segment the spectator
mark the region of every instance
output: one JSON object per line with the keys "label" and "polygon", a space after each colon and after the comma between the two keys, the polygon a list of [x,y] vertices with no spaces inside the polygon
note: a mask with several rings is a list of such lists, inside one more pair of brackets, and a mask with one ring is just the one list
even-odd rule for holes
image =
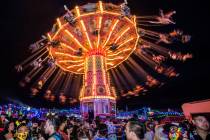
{"label": "spectator", "polygon": [[102,123],[98,125],[98,129],[97,133],[94,137],[93,139],[96,140],[109,140],[107,138],[108,130],[106,124]]}
{"label": "spectator", "polygon": [[141,140],[142,138],[143,133],[143,129],[141,125],[140,126],[139,122],[135,121],[130,121],[126,124],[126,128],[125,128],[127,140]]}
{"label": "spectator", "polygon": [[0,117],[0,131],[2,131],[5,126],[5,125],[8,121],[6,118],[6,114],[2,113]]}
{"label": "spectator", "polygon": [[86,135],[84,131],[79,131],[78,136],[78,140],[89,140],[88,136]]}
{"label": "spectator", "polygon": [[154,123],[150,122],[146,122],[146,132],[144,136],[146,140],[153,140],[154,138],[154,127],[155,127]]}
{"label": "spectator", "polygon": [[108,140],[117,140],[116,132],[116,128],[113,123],[112,121],[111,121],[109,116],[107,116],[106,119],[105,125],[106,123],[108,130]]}
{"label": "spectator", "polygon": [[54,119],[47,119],[47,120],[44,127],[45,133],[45,134],[49,135],[49,136],[48,140],[61,140],[61,136],[56,132],[56,123]]}
{"label": "spectator", "polygon": [[195,127],[195,131],[193,133],[193,138],[191,139],[196,140],[210,140],[209,122],[206,115],[204,114],[196,114],[192,115],[192,120],[193,124]]}
{"label": "spectator", "polygon": [[14,140],[14,132],[15,126],[13,121],[11,121],[6,124],[3,132],[1,132],[0,137],[1,140]]}
{"label": "spectator", "polygon": [[154,140],[169,140],[168,135],[164,133],[164,130],[163,125],[158,125],[160,126],[156,126],[155,131],[155,133]]}
{"label": "spectator", "polygon": [[32,126],[30,128],[30,138],[33,140],[34,140],[38,139],[38,135],[40,132],[41,131],[39,127],[39,123],[37,118],[32,118]]}
{"label": "spectator", "polygon": [[58,133],[62,136],[63,140],[68,140],[69,138],[66,132],[65,131],[65,130],[67,126],[67,121],[66,117],[62,116],[60,116],[59,119],[58,129]]}
{"label": "spectator", "polygon": [[28,138],[28,132],[29,132],[28,128],[25,123],[21,123],[17,128],[17,131],[15,135],[16,139],[14,140],[27,140]]}

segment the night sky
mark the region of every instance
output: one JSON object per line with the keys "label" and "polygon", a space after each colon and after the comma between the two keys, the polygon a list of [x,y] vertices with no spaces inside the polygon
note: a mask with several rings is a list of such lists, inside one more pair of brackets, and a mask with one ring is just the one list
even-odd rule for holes
{"label": "night sky", "polygon": [[[168,81],[163,87],[152,90],[141,96],[119,101],[117,106],[124,109],[127,102],[128,108],[132,109],[150,105],[153,108],[180,108],[181,104],[185,102],[198,100],[201,99],[209,99],[210,95],[209,91],[210,85],[210,64],[209,55],[210,48],[209,41],[210,25],[209,21],[210,15],[210,7],[205,1],[179,0],[128,0],[131,9],[131,13],[137,15],[157,15],[159,12],[159,8],[167,11],[172,9],[177,11],[177,13],[174,17],[176,23],[175,27],[184,30],[184,32],[192,35],[192,41],[186,46],[188,51],[194,55],[194,58],[184,63],[179,63],[175,66],[181,75],[174,79]],[[1,32],[0,59],[1,57],[0,78],[0,104],[8,100],[15,100],[32,106],[61,107],[58,105],[53,103],[49,104],[41,99],[32,99],[28,97],[27,91],[19,87],[18,83],[20,79],[19,75],[15,71],[14,66],[19,63],[30,55],[28,48],[29,45],[40,39],[40,36],[50,30],[57,17],[64,14],[64,10],[63,5],[66,4],[71,9],[76,5],[81,5],[90,2],[98,2],[91,0],[11,0],[6,3],[1,3],[1,16],[0,18]],[[103,2],[112,2],[116,4],[123,2],[123,0],[107,0]]]}

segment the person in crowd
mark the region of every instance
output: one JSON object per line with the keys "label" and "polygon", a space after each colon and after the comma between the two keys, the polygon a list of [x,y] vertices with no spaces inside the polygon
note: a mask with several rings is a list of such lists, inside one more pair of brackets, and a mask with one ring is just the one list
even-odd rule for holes
{"label": "person in crowd", "polygon": [[90,140],[84,131],[79,131],[78,134],[78,140]]}
{"label": "person in crowd", "polygon": [[207,115],[203,114],[193,114],[192,117],[192,122],[195,127],[195,130],[193,131],[191,139],[194,140],[210,140],[210,128],[209,124],[210,126],[209,121]]}
{"label": "person in crowd", "polygon": [[73,130],[71,130],[70,139],[73,140],[78,140],[78,136],[79,126],[78,120],[74,117],[73,116],[70,120],[71,129]]}
{"label": "person in crowd", "polygon": [[157,127],[156,125],[155,132],[154,140],[169,140],[168,135],[164,133],[164,129],[163,126],[165,125],[158,125]]}
{"label": "person in crowd", "polygon": [[59,117],[58,126],[58,133],[62,136],[63,140],[68,140],[69,139],[68,135],[65,131],[67,126],[67,121],[66,117],[62,116]]}
{"label": "person in crowd", "polygon": [[17,128],[15,135],[15,140],[27,140],[30,138],[28,136],[29,130],[26,124],[25,123],[21,123]]}
{"label": "person in crowd", "polygon": [[105,124],[107,125],[108,131],[108,140],[117,140],[116,132],[116,128],[112,121],[111,120],[110,116],[107,116],[106,119]]}
{"label": "person in crowd", "polygon": [[96,116],[92,124],[94,135],[95,135],[98,130],[100,123],[101,125],[101,120],[99,116]]}
{"label": "person in crowd", "polygon": [[14,140],[14,131],[15,133],[14,129],[15,131],[15,126],[14,121],[11,121],[6,124],[3,132],[1,132],[0,136],[0,140]]}
{"label": "person in crowd", "polygon": [[8,121],[6,118],[6,114],[2,113],[0,117],[0,133],[2,131],[5,126],[5,125]]}
{"label": "person in crowd", "polygon": [[150,121],[146,122],[146,132],[144,136],[146,140],[153,140],[154,138],[154,130],[155,124],[152,122],[148,122]]}
{"label": "person in crowd", "polygon": [[61,140],[61,135],[60,134],[56,132],[56,126],[57,128],[56,121],[54,118],[49,118],[51,119],[47,119],[45,124],[44,127],[45,135],[46,133],[49,137],[48,138],[48,140]]}
{"label": "person in crowd", "polygon": [[38,140],[46,140],[47,138],[47,134],[45,134],[45,129],[44,128],[45,124],[46,124],[44,120],[40,120],[39,124],[41,124],[39,126],[40,130],[38,134]]}
{"label": "person in crowd", "polygon": [[139,122],[137,121],[128,121],[128,123],[127,123],[125,128],[126,136],[127,140],[143,140],[142,135],[144,135],[143,133],[143,129]]}
{"label": "person in crowd", "polygon": [[184,122],[179,123],[179,128],[180,126],[182,128],[181,132],[182,130],[182,140],[189,140],[190,138],[190,132],[192,128],[192,124],[190,124],[190,122],[186,120],[182,121]]}
{"label": "person in crowd", "polygon": [[41,131],[39,127],[39,122],[37,118],[32,118],[32,126],[30,127],[30,131],[29,135],[32,140],[37,140],[38,139],[38,135],[40,132]]}
{"label": "person in crowd", "polygon": [[87,135],[88,139],[92,139],[94,130],[92,126],[93,125],[89,125],[91,124],[87,121],[89,120],[85,120],[83,123],[83,124],[82,128],[86,135]]}
{"label": "person in crowd", "polygon": [[[16,110],[13,106],[9,106],[4,105],[2,109],[0,105],[1,118],[0,119],[1,128],[0,135],[0,140],[118,140],[184,140],[210,140],[210,132],[209,119],[207,114],[192,114],[192,122],[186,119],[182,116],[176,116],[176,119],[172,118],[170,119],[166,117],[160,118],[155,117],[157,116],[151,116],[144,119],[138,114],[128,115],[132,116],[127,118],[125,117],[121,118],[115,117],[108,117],[96,116],[95,121],[90,121],[90,118],[83,118],[75,115],[74,117],[58,111],[40,110],[36,110],[40,113],[34,113],[33,110],[26,110],[26,108],[19,109],[19,106]],[[6,113],[8,109],[12,112],[9,117]]]}
{"label": "person in crowd", "polygon": [[93,140],[109,140],[107,138],[108,130],[106,124],[102,123],[101,122],[98,126],[98,130],[95,136],[94,136]]}
{"label": "person in crowd", "polygon": [[86,120],[80,125],[83,125],[79,128],[78,132],[79,130],[78,135],[78,140],[84,140],[82,139],[92,140],[92,131],[90,126],[87,120]]}

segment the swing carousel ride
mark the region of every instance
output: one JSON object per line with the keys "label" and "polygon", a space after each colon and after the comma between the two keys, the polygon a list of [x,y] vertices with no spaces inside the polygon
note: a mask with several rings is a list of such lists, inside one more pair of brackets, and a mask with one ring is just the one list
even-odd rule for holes
{"label": "swing carousel ride", "polygon": [[[164,12],[160,9],[160,15],[154,16],[135,16],[131,14],[127,1],[119,5],[99,1],[98,3],[90,3],[81,6],[77,6],[70,11],[67,6],[64,6],[65,14],[57,19],[51,30],[38,41],[28,46],[31,53],[29,57],[15,67],[18,72],[24,73],[24,78],[19,82],[23,88],[30,84],[31,96],[42,96],[51,102],[58,101],[62,104],[68,103],[73,104],[80,101],[81,111],[84,114],[93,109],[95,115],[100,114],[115,114],[116,106],[116,99],[125,98],[132,96],[137,96],[151,88],[160,86],[164,83],[153,76],[143,68],[146,65],[154,72],[161,76],[171,78],[179,75],[172,66],[166,66],[167,61],[172,60],[185,61],[193,56],[188,53],[183,53],[171,50],[169,46],[174,42],[185,43],[189,42],[191,37],[185,34],[180,30],[174,30],[168,33],[162,33],[143,28],[154,27],[159,28],[163,26],[176,24],[171,17],[177,12],[174,11]],[[144,64],[139,63],[140,61]]]}

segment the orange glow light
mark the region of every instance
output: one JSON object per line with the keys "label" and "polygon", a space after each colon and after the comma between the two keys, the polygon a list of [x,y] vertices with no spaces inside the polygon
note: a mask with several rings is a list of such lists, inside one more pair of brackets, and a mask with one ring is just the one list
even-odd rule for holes
{"label": "orange glow light", "polygon": [[57,22],[60,29],[62,26],[62,25],[59,18],[57,18]]}
{"label": "orange glow light", "polygon": [[109,40],[112,34],[112,33],[114,30],[116,26],[119,21],[120,20],[116,20],[116,21],[111,29],[109,33],[109,35],[107,39],[102,48],[104,48]]}
{"label": "orange glow light", "polygon": [[87,51],[87,49],[83,46],[82,46],[78,40],[67,30],[64,31],[77,43],[77,44],[85,50]]}
{"label": "orange glow light", "polygon": [[87,32],[86,28],[84,24],[84,21],[82,19],[80,22],[82,26],[86,36],[88,40],[88,42],[90,46],[91,50],[93,48],[89,38],[89,36]]}

